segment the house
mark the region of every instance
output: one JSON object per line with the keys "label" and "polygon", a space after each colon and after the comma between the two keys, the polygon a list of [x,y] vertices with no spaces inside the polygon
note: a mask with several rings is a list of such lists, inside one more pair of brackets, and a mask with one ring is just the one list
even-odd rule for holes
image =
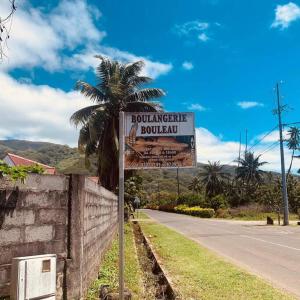
{"label": "house", "polygon": [[57,172],[56,171],[55,167],[52,167],[35,161],[19,156],[11,153],[7,153],[3,160],[7,165],[12,166],[25,166],[38,165],[44,168],[45,172],[45,174],[49,174],[53,175]]}

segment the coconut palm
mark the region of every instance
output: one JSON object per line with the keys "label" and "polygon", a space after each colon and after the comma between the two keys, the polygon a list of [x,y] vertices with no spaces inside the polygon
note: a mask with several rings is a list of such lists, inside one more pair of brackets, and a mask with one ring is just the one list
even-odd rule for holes
{"label": "coconut palm", "polygon": [[287,178],[289,177],[291,170],[293,162],[294,155],[296,150],[298,150],[300,146],[300,129],[296,127],[290,127],[290,128],[288,131],[288,139],[286,139],[287,145],[290,150],[292,150],[292,154],[290,163],[289,168],[287,174]]}
{"label": "coconut palm", "polygon": [[198,176],[195,176],[192,180],[188,187],[191,190],[195,193],[200,193],[202,189],[202,185],[201,180]]}
{"label": "coconut palm", "polygon": [[239,165],[236,169],[236,178],[241,180],[248,185],[261,183],[263,180],[263,171],[259,169],[259,168],[267,163],[268,162],[260,162],[260,155],[256,157],[255,156],[253,152],[245,152],[244,157],[242,157],[236,160],[239,164]]}
{"label": "coconut palm", "polygon": [[138,112],[155,112],[161,108],[158,104],[149,100],[163,96],[164,92],[160,89],[152,88],[140,88],[145,84],[151,83],[152,79],[148,77],[140,75],[145,63],[141,61],[126,64],[111,60],[101,56],[96,56],[100,61],[96,73],[97,84],[95,86],[83,81],[78,81],[76,87],[80,92],[94,102],[94,105],[89,106],[79,110],[72,115],[70,120],[75,126],[82,125],[79,137],[78,144],[80,151],[84,152],[87,159],[93,154],[97,155],[98,162],[97,163],[99,180],[102,185],[112,191],[116,188],[118,180],[118,167],[119,135],[118,131],[119,125],[119,111]]}
{"label": "coconut palm", "polygon": [[224,170],[222,165],[220,165],[220,162],[210,162],[209,160],[208,164],[203,167],[203,171],[199,172],[198,177],[201,181],[205,188],[205,192],[208,197],[212,197],[223,192],[224,183],[225,179],[228,179],[228,175]]}

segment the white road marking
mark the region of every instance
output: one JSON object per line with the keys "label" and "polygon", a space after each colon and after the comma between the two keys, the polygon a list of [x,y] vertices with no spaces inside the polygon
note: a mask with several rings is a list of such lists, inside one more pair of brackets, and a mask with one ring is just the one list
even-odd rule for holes
{"label": "white road marking", "polygon": [[241,235],[239,236],[243,237],[259,241],[274,245],[286,248],[297,251],[300,251],[300,249],[298,248],[291,247],[286,245],[281,244],[268,241],[263,239],[257,238],[250,236],[245,235]]}

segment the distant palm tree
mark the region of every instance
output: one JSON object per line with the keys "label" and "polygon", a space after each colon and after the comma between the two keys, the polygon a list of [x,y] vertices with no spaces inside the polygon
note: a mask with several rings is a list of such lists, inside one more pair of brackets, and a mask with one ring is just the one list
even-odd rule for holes
{"label": "distant palm tree", "polygon": [[223,192],[224,188],[224,183],[225,179],[228,179],[228,175],[223,169],[223,167],[218,160],[218,162],[210,162],[209,160],[208,165],[203,166],[203,171],[199,172],[198,177],[201,181],[205,188],[205,192],[208,197],[212,197]]}
{"label": "distant palm tree", "polygon": [[194,192],[199,194],[202,189],[202,184],[200,178],[197,176],[196,176],[191,180],[193,181],[189,184],[188,188]]}
{"label": "distant palm tree", "polygon": [[296,127],[290,127],[289,131],[288,129],[288,134],[289,136],[287,140],[286,138],[287,145],[290,150],[292,150],[292,154],[290,163],[289,168],[287,174],[287,178],[289,177],[291,170],[293,162],[294,155],[296,150],[299,150],[300,146],[300,129]]}
{"label": "distant palm tree", "polygon": [[141,60],[133,63],[125,64],[100,56],[96,56],[100,61],[96,74],[97,84],[94,86],[83,81],[78,81],[76,87],[81,93],[92,100],[95,104],[79,110],[71,116],[71,122],[77,126],[81,124],[82,126],[79,137],[78,144],[80,150],[85,153],[86,159],[92,154],[96,154],[98,159],[97,163],[99,180],[102,185],[111,190],[115,189],[118,182],[119,120],[119,111],[138,112],[155,112],[161,108],[157,103],[149,102],[150,99],[157,98],[165,95],[162,89],[150,88],[141,89],[142,85],[150,83],[152,79],[148,77],[139,75],[145,65]]}
{"label": "distant palm tree", "polygon": [[236,169],[236,179],[240,179],[248,185],[251,184],[258,184],[262,182],[263,180],[263,176],[262,176],[264,172],[261,170],[259,168],[267,163],[268,162],[260,162],[260,155],[256,157],[255,157],[253,152],[245,152],[244,157],[236,160],[239,164],[239,165]]}

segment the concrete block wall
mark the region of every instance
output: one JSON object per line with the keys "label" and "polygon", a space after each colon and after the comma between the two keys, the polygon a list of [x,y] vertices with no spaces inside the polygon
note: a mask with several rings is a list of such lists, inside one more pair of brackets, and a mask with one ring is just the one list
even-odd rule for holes
{"label": "concrete block wall", "polygon": [[90,283],[96,278],[103,254],[110,244],[117,228],[117,197],[112,193],[106,190],[90,179],[77,175],[66,176],[48,175],[29,175],[25,184],[14,184],[5,180],[0,180],[0,297],[9,295],[9,288],[11,261],[13,257],[37,255],[50,253],[58,255],[57,272],[57,299],[82,299],[85,294]]}
{"label": "concrete block wall", "polygon": [[[72,175],[72,204],[71,237],[73,237],[70,242],[70,256],[73,258],[68,267],[67,285],[68,289],[68,300],[71,296],[71,292],[74,299],[79,299],[84,296],[90,284],[97,276],[101,262],[104,253],[111,243],[117,228],[117,205],[118,201],[117,196],[103,188],[93,181],[88,178],[76,175]],[[76,282],[80,282],[79,286]]]}
{"label": "concrete block wall", "polygon": [[68,178],[64,176],[36,175],[30,175],[27,179],[25,184],[15,184],[11,182],[2,180],[0,187],[0,295],[9,295],[9,289],[11,262],[13,257],[26,256],[51,253],[55,253],[58,255],[57,274],[57,293],[60,298],[62,295],[62,282],[64,263],[66,256],[67,208],[68,200],[68,189],[69,187]]}

